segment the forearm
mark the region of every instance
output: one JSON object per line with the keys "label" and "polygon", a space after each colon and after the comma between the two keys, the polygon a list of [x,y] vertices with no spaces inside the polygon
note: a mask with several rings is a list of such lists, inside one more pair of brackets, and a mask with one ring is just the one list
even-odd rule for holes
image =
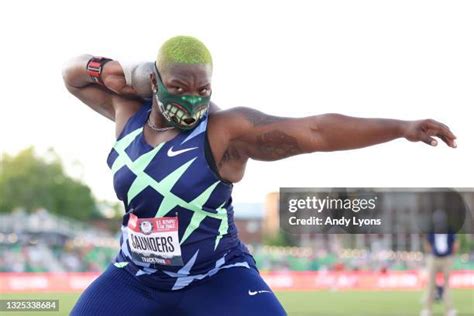
{"label": "forearm", "polygon": [[[89,75],[86,68],[88,61],[94,56],[90,55],[81,55],[70,60],[63,69],[63,80],[68,91],[84,103],[99,113],[112,120],[115,120],[115,111],[112,100],[114,95],[108,88],[103,85],[96,83]],[[108,76],[101,76],[102,80]]]}
{"label": "forearm", "polygon": [[360,148],[386,142],[404,136],[404,130],[407,122],[398,120],[388,119],[372,119],[351,117],[338,114],[326,114],[315,116],[308,118],[310,129],[313,139],[311,143],[312,148],[308,151],[329,151],[344,150]]}
{"label": "forearm", "polygon": [[140,97],[135,89],[126,83],[125,75],[121,64],[117,61],[112,60],[104,64],[100,76],[101,83],[98,83],[90,77],[86,68],[89,61],[93,56],[91,55],[85,54],[72,59],[72,60],[67,63],[63,70],[63,76],[66,86],[80,89],[92,84],[113,93],[127,97],[135,98]]}

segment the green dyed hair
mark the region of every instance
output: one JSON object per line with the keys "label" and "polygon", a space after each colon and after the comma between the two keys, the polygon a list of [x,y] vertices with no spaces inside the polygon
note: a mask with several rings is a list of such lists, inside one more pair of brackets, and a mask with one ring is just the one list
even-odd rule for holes
{"label": "green dyed hair", "polygon": [[199,64],[208,65],[212,67],[212,58],[210,53],[206,46],[198,39],[190,36],[176,36],[169,39],[163,43],[159,50],[156,61],[158,69],[162,72],[166,71],[169,65],[178,63],[185,64]]}

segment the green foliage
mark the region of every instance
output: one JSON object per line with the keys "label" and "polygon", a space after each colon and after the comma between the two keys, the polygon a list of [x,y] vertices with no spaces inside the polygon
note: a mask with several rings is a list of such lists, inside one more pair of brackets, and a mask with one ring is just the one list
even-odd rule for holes
{"label": "green foliage", "polygon": [[460,244],[459,253],[469,253],[473,251],[474,249],[474,240],[473,235],[465,234],[458,234],[457,237],[459,240]]}
{"label": "green foliage", "polygon": [[50,155],[46,158],[41,158],[36,156],[32,147],[19,152],[16,156],[11,156],[7,154],[3,154],[0,160],[0,212],[10,212],[16,208],[24,208],[28,213],[40,208],[45,208],[50,212],[82,220],[88,219],[92,217],[97,213],[95,202],[89,187],[79,181],[73,179],[65,174],[60,159],[54,151],[50,151]]}
{"label": "green foliage", "polygon": [[296,242],[294,242],[289,234],[284,231],[280,230],[276,235],[270,236],[264,236],[263,240],[263,244],[268,246],[289,247],[296,246]]}

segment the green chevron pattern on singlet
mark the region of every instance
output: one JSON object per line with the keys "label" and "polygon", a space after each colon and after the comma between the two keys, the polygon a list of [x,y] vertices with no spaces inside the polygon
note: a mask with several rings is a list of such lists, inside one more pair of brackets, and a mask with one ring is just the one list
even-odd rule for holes
{"label": "green chevron pattern on singlet", "polygon": [[215,218],[221,221],[219,228],[219,233],[216,238],[214,250],[216,249],[222,236],[228,232],[228,225],[227,210],[223,207],[224,203],[217,209],[217,213],[213,213],[203,210],[203,206],[206,202],[219,182],[217,181],[205,190],[191,202],[186,201],[173,194],[171,190],[177,181],[181,178],[184,173],[191,165],[196,158],[194,158],[179,167],[159,182],[152,178],[144,171],[158,153],[165,143],[162,143],[150,151],[140,156],[134,161],[131,160],[125,150],[140,134],[143,131],[142,127],[133,131],[115,143],[114,148],[118,155],[111,168],[113,174],[126,165],[137,177],[130,187],[127,196],[129,202],[147,187],[151,187],[164,197],[156,213],[155,217],[160,217],[164,216],[175,207],[179,206],[188,210],[194,213],[180,241],[180,244],[184,243],[187,239],[199,226],[202,221],[207,217]]}

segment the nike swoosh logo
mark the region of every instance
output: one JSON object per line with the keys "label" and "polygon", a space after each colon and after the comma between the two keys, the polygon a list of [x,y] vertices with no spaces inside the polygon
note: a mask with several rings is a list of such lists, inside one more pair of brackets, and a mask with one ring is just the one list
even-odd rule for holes
{"label": "nike swoosh logo", "polygon": [[181,154],[185,152],[193,150],[199,148],[197,147],[187,148],[175,151],[173,151],[173,147],[170,147],[167,153],[168,157],[173,157]]}
{"label": "nike swoosh logo", "polygon": [[272,292],[267,290],[263,290],[253,291],[249,290],[248,293],[251,296],[253,296],[257,294],[266,293],[270,293]]}

